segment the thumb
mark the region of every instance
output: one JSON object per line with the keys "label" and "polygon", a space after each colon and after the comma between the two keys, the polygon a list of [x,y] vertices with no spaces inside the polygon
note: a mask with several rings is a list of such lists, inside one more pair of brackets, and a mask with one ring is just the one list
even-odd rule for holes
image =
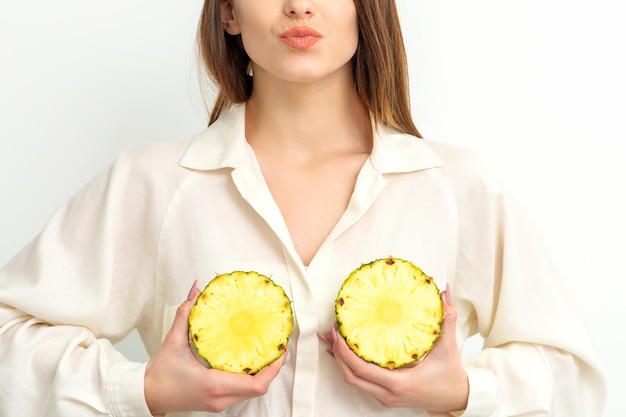
{"label": "thumb", "polygon": [[177,309],[171,328],[166,337],[164,342],[168,342],[178,344],[188,344],[189,340],[189,316],[192,309],[200,292],[197,287],[197,279],[193,284],[190,290],[187,298]]}
{"label": "thumb", "polygon": [[441,327],[441,336],[437,342],[437,344],[443,345],[440,348],[442,353],[450,353],[456,356],[457,352],[456,331],[457,316],[456,311],[451,303],[451,292],[448,284],[446,286],[446,290],[441,293],[444,310],[444,318]]}

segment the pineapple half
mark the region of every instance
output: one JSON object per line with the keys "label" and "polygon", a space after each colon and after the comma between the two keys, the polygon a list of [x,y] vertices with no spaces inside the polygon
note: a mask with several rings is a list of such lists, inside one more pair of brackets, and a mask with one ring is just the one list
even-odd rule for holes
{"label": "pineapple half", "polygon": [[398,258],[389,257],[368,263],[353,271],[344,282],[336,298],[335,309],[339,331],[350,347],[358,356],[367,361],[389,369],[397,368],[421,359],[429,352],[440,335],[444,311],[440,293],[433,279],[412,263]]}
{"label": "pineapple half", "polygon": [[237,271],[219,275],[209,282],[198,298],[189,316],[189,329],[191,338],[199,356],[208,362],[212,368],[234,373],[254,374],[280,357],[286,349],[294,324],[291,303],[283,288],[275,283],[269,278],[256,272]]}

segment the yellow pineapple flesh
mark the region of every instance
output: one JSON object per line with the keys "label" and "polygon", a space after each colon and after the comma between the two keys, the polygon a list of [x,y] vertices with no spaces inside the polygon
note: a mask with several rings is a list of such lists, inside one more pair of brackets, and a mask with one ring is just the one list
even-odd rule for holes
{"label": "yellow pineapple flesh", "polygon": [[353,271],[344,282],[335,302],[335,311],[340,333],[354,352],[364,360],[391,369],[403,366],[421,359],[431,350],[441,331],[441,324],[444,315],[441,295],[433,279],[425,274],[420,268],[406,260],[390,257],[368,263]]}
{"label": "yellow pineapple flesh", "polygon": [[209,282],[198,298],[189,316],[189,329],[191,338],[199,356],[208,362],[212,368],[235,373],[254,374],[280,357],[286,349],[294,324],[291,303],[283,288],[275,283],[268,277],[255,272],[237,271],[219,275]]}

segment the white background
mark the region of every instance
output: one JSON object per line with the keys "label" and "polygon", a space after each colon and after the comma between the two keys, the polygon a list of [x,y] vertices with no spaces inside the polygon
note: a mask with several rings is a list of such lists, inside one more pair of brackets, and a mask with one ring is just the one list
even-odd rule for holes
{"label": "white background", "polygon": [[[626,223],[624,219],[626,164],[626,14],[621,0],[434,1],[399,0],[410,62],[413,110],[418,127],[427,138],[459,144],[480,151],[498,170],[541,227],[557,261],[584,301],[610,390],[604,416],[621,416],[620,387],[625,386],[626,310],[623,293]],[[203,128],[206,118],[195,66],[194,34],[201,1],[131,0],[88,1],[68,0],[0,0],[0,264],[4,263],[43,227],[50,213],[126,147],[134,143],[184,138]],[[132,359],[144,360],[145,354],[135,334],[119,346]]]}

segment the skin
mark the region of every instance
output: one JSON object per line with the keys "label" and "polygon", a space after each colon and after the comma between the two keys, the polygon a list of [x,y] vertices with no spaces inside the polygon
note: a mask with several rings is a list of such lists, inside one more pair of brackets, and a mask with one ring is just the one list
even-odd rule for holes
{"label": "skin", "polygon": [[[241,34],[246,50],[253,61],[254,83],[252,95],[247,103],[246,136],[256,155],[271,192],[281,210],[295,246],[304,264],[308,264],[347,206],[359,170],[371,150],[372,137],[368,111],[358,97],[354,88],[350,61],[358,45],[358,29],[354,1],[274,0],[260,2],[252,0],[234,0],[231,9],[226,5],[224,26],[229,34]],[[314,28],[323,38],[308,50],[296,50],[280,41],[280,35],[290,28],[303,26]]]}
{"label": "skin", "polygon": [[328,347],[328,351],[335,359],[343,374],[345,382],[373,396],[384,406],[390,408],[404,407],[425,409],[434,412],[446,412],[464,410],[467,406],[469,390],[467,375],[460,361],[458,353],[455,334],[457,315],[450,301],[450,291],[448,287],[442,294],[445,316],[442,325],[442,334],[429,354],[419,363],[392,370],[382,368],[361,359],[353,353],[334,325],[330,332],[317,334],[321,341]]}
{"label": "skin", "polygon": [[[353,0],[227,0],[222,3],[222,22],[225,32],[234,35],[241,34],[246,50],[252,61],[254,84],[252,94],[246,105],[246,137],[256,155],[271,193],[282,213],[297,251],[304,265],[308,265],[326,237],[347,207],[359,170],[371,152],[372,134],[368,110],[360,100],[354,87],[350,60],[358,44],[358,28]],[[176,411],[202,411],[219,412],[236,403],[265,394],[285,361],[285,356],[253,376],[232,374],[202,367],[194,357],[189,346],[187,320],[198,293],[194,285],[187,300],[179,307],[173,325],[160,349],[147,365],[144,388],[146,401],[154,416]],[[347,383],[375,397],[386,407],[417,407],[435,411],[461,410],[465,408],[469,391],[466,374],[460,362],[455,339],[456,314],[449,302],[443,304],[447,315],[442,325],[442,336],[428,356],[417,366],[388,371],[368,363],[356,356],[334,329],[319,334],[321,341],[327,345]],[[312,48],[303,50],[290,47],[280,40],[280,35],[291,27],[310,26],[323,36]]]}
{"label": "skin", "polygon": [[230,373],[206,368],[193,356],[188,339],[188,318],[192,308],[200,292],[194,283],[187,300],[181,304],[177,310],[173,324],[160,349],[147,365],[144,381],[144,390],[146,402],[153,416],[164,416],[167,412],[180,411],[197,411],[220,412],[233,404],[265,394],[271,382],[276,376],[284,363],[286,354],[254,376]]}

